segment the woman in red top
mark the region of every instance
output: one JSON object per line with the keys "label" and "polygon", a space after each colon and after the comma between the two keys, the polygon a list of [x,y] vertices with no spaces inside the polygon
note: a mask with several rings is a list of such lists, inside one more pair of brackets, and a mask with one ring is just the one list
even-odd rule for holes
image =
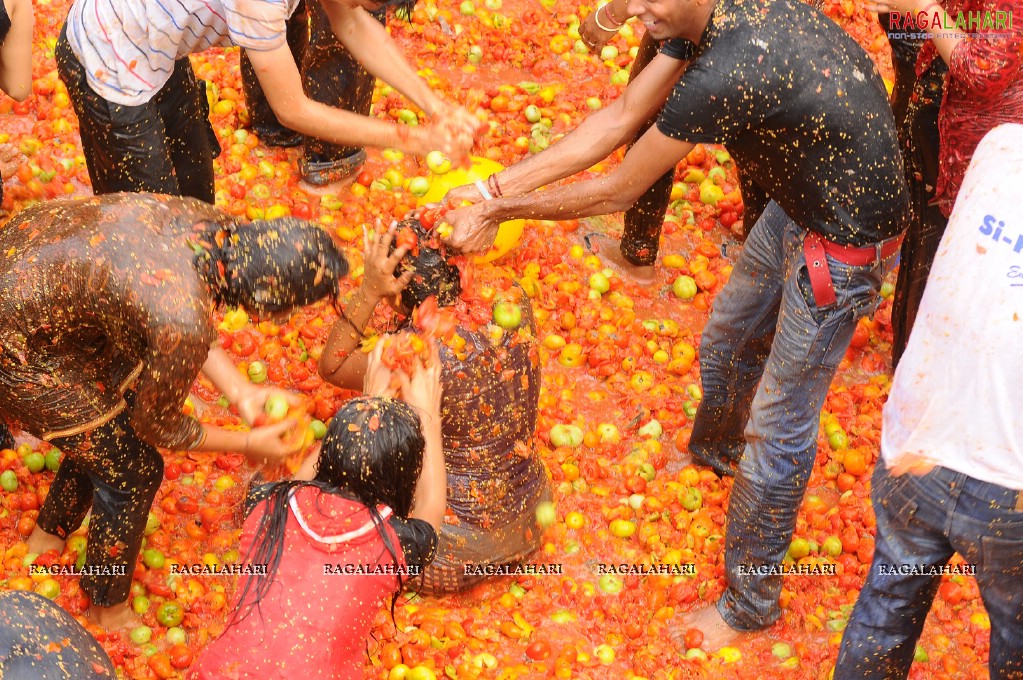
{"label": "woman in red top", "polygon": [[[1023,32],[1020,27],[1023,17],[1023,0],[876,0],[867,6],[874,11],[910,14],[916,26],[900,22],[907,32],[927,32],[931,39],[921,48],[916,67],[918,76],[928,73],[937,58],[943,60],[948,67],[943,98],[938,114],[939,156],[934,202],[945,219],[920,231],[910,228],[907,239],[916,241],[904,246],[900,269],[912,271],[911,277],[901,272],[895,294],[895,315],[896,339],[893,353],[897,361],[911,330],[929,270],[974,150],[987,132],[1002,123],[1023,123]],[[966,23],[966,28],[954,28],[961,17]]]}
{"label": "woman in red top", "polygon": [[[439,426],[439,362],[435,359],[429,368],[418,366],[411,379],[397,375],[406,403],[392,398],[364,397],[349,401],[331,421],[310,480],[297,479],[259,487],[255,507],[244,524],[241,545],[248,566],[266,565],[266,575],[246,576],[241,579],[234,612],[223,635],[207,647],[192,670],[192,680],[278,679],[331,680],[363,678],[365,640],[381,600],[398,590],[432,560],[444,508],[446,484]],[[380,394],[391,384],[392,373],[375,360],[367,377],[366,392]]]}

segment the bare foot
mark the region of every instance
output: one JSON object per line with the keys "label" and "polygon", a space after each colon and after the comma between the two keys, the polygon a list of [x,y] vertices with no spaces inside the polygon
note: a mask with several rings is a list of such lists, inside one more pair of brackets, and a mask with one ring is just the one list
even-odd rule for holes
{"label": "bare foot", "polygon": [[54,550],[59,554],[63,552],[65,544],[65,540],[55,535],[47,533],[36,525],[26,542],[28,552],[41,555],[50,550]]}
{"label": "bare foot", "polygon": [[101,626],[109,632],[120,630],[130,630],[139,626],[141,622],[126,602],[108,607],[99,606],[94,604],[90,606],[88,616],[92,621]]}
{"label": "bare foot", "polygon": [[713,652],[718,650],[722,647],[733,645],[748,636],[748,634],[731,628],[720,615],[716,605],[710,605],[683,615],[681,625],[675,629],[680,641],[687,629],[694,628],[703,633],[703,641],[701,648],[706,652]]}
{"label": "bare foot", "polygon": [[621,252],[620,241],[611,238],[602,234],[593,233],[584,237],[591,252],[600,256],[602,261],[625,276],[638,283],[646,285],[652,284],[656,282],[655,267],[651,265],[645,266],[636,265],[625,259]]}

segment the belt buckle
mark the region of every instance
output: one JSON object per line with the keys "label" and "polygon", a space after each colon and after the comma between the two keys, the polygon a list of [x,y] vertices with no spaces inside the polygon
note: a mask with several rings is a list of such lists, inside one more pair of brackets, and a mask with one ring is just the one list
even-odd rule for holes
{"label": "belt buckle", "polygon": [[1017,492],[1016,504],[1015,505],[1015,510],[1023,512],[1023,490]]}

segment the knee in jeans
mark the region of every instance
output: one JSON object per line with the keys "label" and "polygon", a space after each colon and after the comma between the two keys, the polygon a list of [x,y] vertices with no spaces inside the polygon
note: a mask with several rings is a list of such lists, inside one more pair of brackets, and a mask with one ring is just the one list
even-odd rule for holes
{"label": "knee in jeans", "polygon": [[164,462],[163,458],[159,453],[154,451],[152,455],[145,455],[140,462],[136,464],[133,476],[133,485],[139,491],[148,495],[154,495],[159,488],[163,480],[164,472]]}

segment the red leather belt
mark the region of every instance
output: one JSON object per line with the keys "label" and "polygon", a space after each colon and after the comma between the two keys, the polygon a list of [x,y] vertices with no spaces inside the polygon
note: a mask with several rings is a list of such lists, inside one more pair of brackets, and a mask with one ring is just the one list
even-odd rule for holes
{"label": "red leather belt", "polygon": [[845,264],[852,266],[864,266],[876,263],[895,254],[900,249],[904,233],[874,245],[858,247],[837,244],[827,240],[815,232],[809,230],[804,238],[804,253],[811,285],[816,303],[818,307],[826,307],[836,303],[836,296],[830,271],[827,261],[827,254]]}

